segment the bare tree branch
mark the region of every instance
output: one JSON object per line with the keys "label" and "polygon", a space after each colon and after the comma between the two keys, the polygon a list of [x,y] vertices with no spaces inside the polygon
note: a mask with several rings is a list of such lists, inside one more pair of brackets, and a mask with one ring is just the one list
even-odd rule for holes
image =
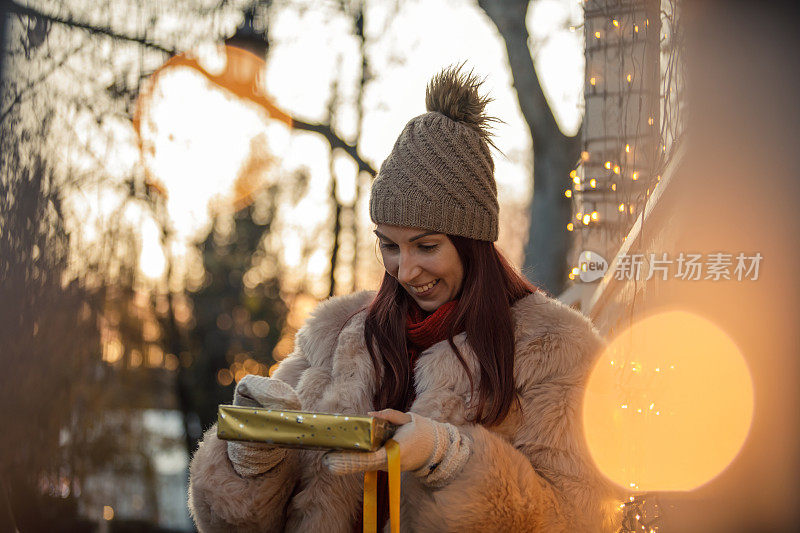
{"label": "bare tree branch", "polygon": [[29,7],[20,5],[12,0],[7,2],[7,9],[9,13],[14,13],[34,18],[39,18],[50,22],[84,30],[92,34],[104,35],[122,41],[136,43],[151,49],[157,50],[166,54],[175,55],[177,50],[163,46],[144,37],[123,35],[108,28],[95,26],[68,18],[64,18],[53,15],[46,14]]}
{"label": "bare tree branch", "polygon": [[18,91],[16,95],[7,108],[0,113],[0,123],[2,123],[10,113],[16,105],[20,104],[27,92],[41,84],[46,79],[57,69],[62,66],[70,57],[81,49],[84,45],[82,44],[75,47],[71,50],[62,55],[62,57],[56,61],[48,71],[40,76],[36,79],[31,81]]}
{"label": "bare tree branch", "polygon": [[357,146],[349,144],[335,133],[329,124],[325,124],[309,123],[292,117],[292,127],[296,129],[315,132],[324,136],[328,141],[332,149],[339,148],[343,150],[357,163],[359,171],[363,171],[367,172],[373,177],[377,173],[373,167],[359,155]]}

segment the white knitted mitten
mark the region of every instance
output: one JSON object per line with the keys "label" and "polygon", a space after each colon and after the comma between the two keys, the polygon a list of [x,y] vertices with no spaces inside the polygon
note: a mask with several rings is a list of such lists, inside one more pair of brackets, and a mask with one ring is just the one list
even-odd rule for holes
{"label": "white knitted mitten", "polygon": [[[385,410],[380,412],[381,417],[401,426],[392,438],[398,443],[400,451],[401,471],[412,471],[427,485],[437,487],[447,483],[460,472],[470,455],[472,442],[454,426],[448,423],[441,423],[414,413],[402,413],[392,410]],[[323,457],[323,462],[332,473],[341,474],[387,469],[387,459],[385,446],[376,451],[364,453],[355,451],[329,452]]]}
{"label": "white knitted mitten", "polygon": [[[255,375],[247,375],[240,380],[235,389],[233,404],[238,406],[259,407],[274,409],[299,410],[301,406],[299,399],[291,386],[281,380]],[[275,466],[284,459],[287,453],[286,449],[262,443],[255,443],[236,441],[227,441],[227,453],[235,471],[242,477],[252,477],[262,474]]]}

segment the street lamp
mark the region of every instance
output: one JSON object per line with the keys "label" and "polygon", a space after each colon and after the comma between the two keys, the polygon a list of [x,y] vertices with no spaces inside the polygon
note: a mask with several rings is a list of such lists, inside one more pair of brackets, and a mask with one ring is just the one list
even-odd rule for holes
{"label": "street lamp", "polygon": [[225,44],[246,50],[261,59],[265,58],[269,48],[269,42],[267,36],[267,29],[265,25],[263,32],[256,30],[254,26],[255,16],[255,6],[251,6],[244,14],[244,19],[241,25],[237,29],[234,35],[225,40]]}

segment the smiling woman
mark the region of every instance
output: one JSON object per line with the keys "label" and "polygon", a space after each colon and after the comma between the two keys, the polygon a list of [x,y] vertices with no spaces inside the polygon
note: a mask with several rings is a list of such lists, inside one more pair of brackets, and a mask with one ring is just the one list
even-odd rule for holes
{"label": "smiling woman", "polygon": [[[618,506],[613,487],[594,469],[584,443],[579,417],[582,387],[603,342],[585,317],[543,294],[506,261],[494,244],[498,235],[498,201],[485,105],[477,77],[457,67],[444,70],[431,81],[425,98],[428,112],[408,122],[372,184],[369,207],[385,270],[379,289],[329,299],[321,304],[297,334],[294,352],[283,360],[271,379],[252,376],[240,382],[235,398],[258,397],[261,407],[288,409],[300,403],[303,411],[374,415],[400,426],[393,438],[399,450],[401,469],[411,473],[402,478],[400,510],[404,531],[618,531]],[[362,529],[362,472],[386,468],[387,452],[319,452],[219,441],[212,426],[195,454],[190,472],[190,508],[200,530],[353,531]],[[378,472],[378,528],[388,516],[387,479]]]}
{"label": "smiling woman", "polygon": [[379,238],[383,264],[387,272],[399,281],[409,293],[422,310],[429,313],[435,311],[445,302],[456,299],[461,290],[463,279],[463,266],[455,246],[445,234],[412,228],[379,224],[375,232]]}

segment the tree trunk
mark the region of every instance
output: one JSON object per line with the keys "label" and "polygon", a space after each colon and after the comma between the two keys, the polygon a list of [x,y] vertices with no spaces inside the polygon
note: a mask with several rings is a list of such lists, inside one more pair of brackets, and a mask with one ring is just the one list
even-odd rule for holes
{"label": "tree trunk", "polygon": [[330,258],[329,287],[328,297],[334,296],[336,287],[336,270],[340,245],[340,238],[342,230],[342,225],[341,218],[343,205],[339,202],[337,192],[337,177],[334,163],[335,153],[333,147],[329,153],[329,166],[331,183],[330,186],[330,198],[333,208],[334,215],[333,220],[333,241]]}
{"label": "tree trunk", "polygon": [[567,257],[569,246],[569,233],[566,228],[572,216],[571,204],[564,194],[564,190],[569,187],[568,173],[574,168],[577,157],[577,151],[564,146],[550,153],[534,152],[534,189],[529,211],[529,236],[528,243],[524,250],[524,261],[523,272],[537,285],[553,295],[558,295],[563,291],[567,273]]}
{"label": "tree trunk", "polygon": [[[337,188],[337,175],[335,167],[335,147],[331,146],[329,152],[329,161],[330,185],[329,194],[333,209],[333,240],[330,258],[329,287],[328,297],[334,296],[336,287],[336,270],[338,259],[342,229],[342,213],[343,207],[338,197]],[[333,127],[335,110],[338,100],[338,82],[335,78],[331,88],[331,98],[328,107],[328,121]]]}
{"label": "tree trunk", "polygon": [[4,85],[4,68],[6,52],[5,41],[6,43],[6,31],[8,16],[8,9],[5,1],[0,1],[0,85]]}
{"label": "tree trunk", "polygon": [[528,46],[529,35],[525,23],[529,0],[479,0],[478,4],[494,23],[505,42],[510,67],[521,110],[531,133],[534,155],[533,184],[533,198],[530,205],[529,238],[525,249],[523,271],[531,281],[552,294],[558,295],[563,289],[567,272],[566,260],[569,243],[569,234],[566,226],[571,216],[571,204],[562,192],[570,186],[569,173],[578,161],[580,132],[574,136],[566,136],[560,130],[543,92]]}
{"label": "tree trunk", "polygon": [[[354,31],[358,40],[361,69],[358,90],[356,98],[356,131],[354,144],[359,146],[361,139],[363,124],[364,108],[363,103],[364,91],[367,80],[368,70],[368,61],[366,51],[366,40],[364,29],[365,6],[359,1],[354,18]],[[359,248],[360,244],[358,208],[360,204],[362,189],[369,183],[366,179],[367,174],[360,169],[355,172],[355,194],[351,209],[351,229],[353,240],[352,274],[351,293],[358,291],[359,271]]]}

